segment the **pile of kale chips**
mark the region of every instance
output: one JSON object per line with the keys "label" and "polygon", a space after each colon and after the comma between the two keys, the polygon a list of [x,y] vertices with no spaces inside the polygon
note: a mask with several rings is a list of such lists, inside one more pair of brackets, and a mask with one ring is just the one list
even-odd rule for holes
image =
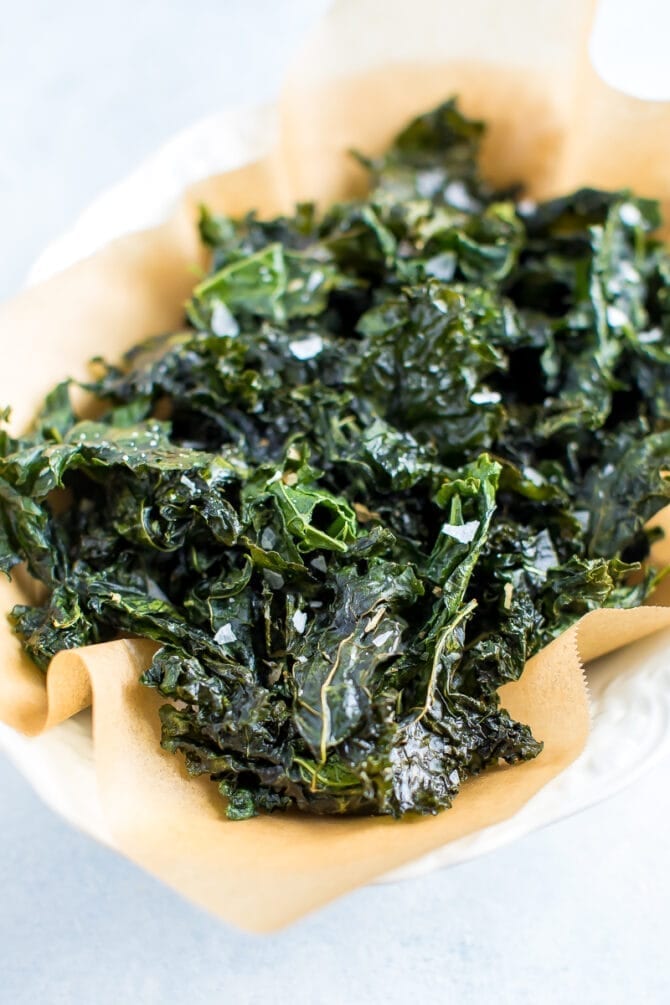
{"label": "pile of kale chips", "polygon": [[[21,561],[49,590],[44,606],[18,606],[11,615],[27,651],[42,669],[59,650],[130,635],[150,637],[162,645],[142,680],[172,701],[161,710],[164,748],[184,753],[189,770],[217,780],[233,819],[284,806],[321,814],[434,812],[449,805],[464,779],[501,760],[510,764],[536,756],[542,745],[500,706],[497,688],[519,677],[528,658],[591,608],[637,605],[651,589],[650,573],[631,586],[630,572],[648,555],[651,536],[642,526],[670,497],[664,470],[670,466],[670,256],[650,234],[659,223],[657,205],[626,193],[585,190],[538,206],[516,201],[515,192],[496,192],[480,177],[477,158],[483,128],[449,102],[410,124],[383,158],[368,163],[372,189],[366,199],[335,206],[323,215],[302,204],[292,218],[231,220],[203,213],[200,231],[213,253],[212,273],[195,289],[183,331],[155,337],[131,350],[119,366],[99,362],[90,390],[105,404],[97,421],[79,421],[70,407],[68,383],[56,387],[26,437],[0,436],[0,564],[6,572]],[[71,505],[51,508],[50,494],[67,487]]]}

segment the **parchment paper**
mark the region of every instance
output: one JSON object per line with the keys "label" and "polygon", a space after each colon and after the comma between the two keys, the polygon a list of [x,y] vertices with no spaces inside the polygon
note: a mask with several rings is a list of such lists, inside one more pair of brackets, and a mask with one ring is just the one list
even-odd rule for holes
{"label": "parchment paper", "polygon": [[[183,303],[194,281],[193,263],[203,264],[194,229],[197,202],[234,214],[253,208],[269,214],[288,209],[297,199],[316,198],[323,203],[359,189],[363,179],[344,154],[352,145],[369,154],[380,150],[409,117],[457,91],[466,110],[492,122],[485,158],[486,171],[497,182],[525,179],[531,194],[545,195],[583,183],[630,186],[670,203],[670,104],[647,104],[618,94],[597,79],[585,58],[591,4],[573,0],[450,3],[438,0],[340,0],[310,42],[289,79],[281,109],[281,138],[277,150],[261,163],[201,183],[186,193],[170,219],[159,229],[129,236],[0,308],[0,343],[3,348],[0,401],[13,403],[16,428],[28,422],[44,393],[61,377],[84,375],[86,359],[99,353],[113,359],[144,335],[180,325]],[[45,680],[25,656],[7,624],[0,622],[0,720],[31,736],[54,726],[92,702],[97,773],[101,803],[118,850],[194,901],[228,921],[257,932],[276,928],[354,887],[444,844],[507,818],[580,753],[588,737],[589,713],[581,663],[670,625],[670,608],[648,607],[634,611],[603,611],[590,614],[529,662],[521,680],[502,689],[503,704],[546,744],[538,759],[516,767],[493,770],[465,784],[452,809],[436,817],[415,819],[318,819],[279,813],[240,823],[227,822],[214,785],[187,778],[180,759],[160,751],[157,695],[137,683],[155,648],[147,641],[119,641],[57,655]],[[18,575],[11,584],[0,580],[0,610],[7,610],[31,589]]]}

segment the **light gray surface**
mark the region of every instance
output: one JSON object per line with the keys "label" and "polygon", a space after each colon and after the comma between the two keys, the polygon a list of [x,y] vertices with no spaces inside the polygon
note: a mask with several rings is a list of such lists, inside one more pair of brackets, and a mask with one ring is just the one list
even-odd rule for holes
{"label": "light gray surface", "polygon": [[282,933],[267,937],[244,936],[214,921],[130,865],[68,829],[43,808],[9,766],[0,762],[0,891],[0,1002],[4,1005],[165,1005],[169,1003],[244,1005],[394,1005],[410,1001],[460,1005],[625,1005],[661,1005],[669,1000],[667,907],[670,896],[667,837],[670,814],[666,764],[649,774],[632,792],[531,836],[488,857],[414,881],[361,890]]}
{"label": "light gray surface", "polygon": [[[362,890],[281,934],[263,939],[241,935],[210,919],[122,860],[70,830],[43,807],[10,765],[0,760],[0,1005],[88,1003],[99,1005],[156,1005],[179,1000],[247,1005],[268,1001],[283,1005],[404,1002],[410,999],[467,1005],[495,1001],[501,1005],[584,1003],[668,1002],[670,994],[668,901],[670,897],[668,762],[655,769],[634,790],[479,861],[411,882]],[[119,178],[173,132],[230,101],[268,99],[276,89],[288,48],[326,5],[322,0],[169,3],[156,0],[118,0],[112,7],[73,0],[59,4],[31,1],[3,5],[0,35],[0,297],[15,292],[35,254],[102,189]]]}

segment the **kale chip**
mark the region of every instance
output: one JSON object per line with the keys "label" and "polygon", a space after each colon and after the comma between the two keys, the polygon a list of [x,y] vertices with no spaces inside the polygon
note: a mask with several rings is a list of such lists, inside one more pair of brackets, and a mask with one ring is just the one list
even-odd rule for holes
{"label": "kale chip", "polygon": [[542,744],[500,706],[499,686],[520,677],[527,659],[589,609],[639,604],[655,583],[651,571],[637,574],[654,538],[644,525],[670,498],[670,256],[653,234],[659,223],[657,204],[625,192],[585,190],[537,206],[493,188],[479,175],[478,151],[484,125],[465,119],[451,100],[410,124],[382,158],[370,161],[370,195],[319,214],[313,205],[299,205],[293,218],[229,220],[202,210],[200,233],[212,252],[212,271],[194,290],[181,331],[150,338],[114,365],[99,360],[88,388],[99,403],[95,422],[74,414],[68,381],[54,388],[30,431],[20,439],[0,431],[0,567],[7,574],[21,561],[47,588],[43,606],[16,606],[11,617],[27,651],[42,669],[59,650],[130,635],[152,638],[161,646],[142,680],[170,701],[161,708],[163,747],[184,754],[189,772],[217,782],[231,819],[288,806],[317,814],[435,812],[450,805],[464,779],[502,761],[510,764],[537,756]]}

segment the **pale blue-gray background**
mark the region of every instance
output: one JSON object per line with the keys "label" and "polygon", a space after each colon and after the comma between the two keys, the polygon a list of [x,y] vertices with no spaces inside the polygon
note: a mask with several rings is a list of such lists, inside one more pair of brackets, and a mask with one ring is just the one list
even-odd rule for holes
{"label": "pale blue-gray background", "polygon": [[[329,1005],[418,1001],[479,1005],[664,1003],[670,1000],[670,966],[668,962],[670,883],[668,762],[662,763],[634,787],[616,798],[480,860],[414,881],[362,890],[282,933],[264,938],[245,936],[216,922],[122,860],[74,832],[43,807],[14,769],[0,758],[0,1005],[89,1005],[163,1005],[170,1002],[299,1005]],[[275,92],[288,54],[326,5],[325,0],[194,0],[176,3],[154,0],[117,0],[112,6],[74,0],[3,3],[0,36],[0,298],[15,293],[35,255],[103,188],[118,179],[173,132],[231,101],[268,99]]]}

